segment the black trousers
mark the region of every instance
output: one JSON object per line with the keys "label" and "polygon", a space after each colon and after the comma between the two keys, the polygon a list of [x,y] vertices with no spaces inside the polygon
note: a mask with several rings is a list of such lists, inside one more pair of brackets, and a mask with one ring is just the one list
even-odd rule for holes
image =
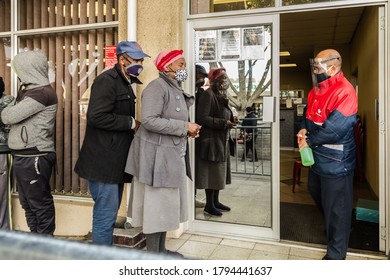
{"label": "black trousers", "polygon": [[0,229],[5,229],[9,230],[10,228],[9,209],[9,205],[8,174],[9,170],[8,163],[8,155],[6,154],[1,154],[0,157]]}
{"label": "black trousers", "polygon": [[253,160],[257,161],[258,159],[256,148],[256,141],[257,135],[255,135],[255,137],[250,141],[245,141],[245,156],[243,153],[242,160],[243,160],[247,157],[250,151],[252,151],[252,160]]}
{"label": "black trousers", "polygon": [[26,220],[31,232],[53,235],[55,228],[55,210],[53,198],[51,194],[50,179],[56,158],[55,153],[49,153],[45,155],[35,156],[14,156],[13,165],[13,169],[18,188],[20,202],[25,212]]}
{"label": "black trousers", "polygon": [[334,178],[327,178],[316,174],[310,170],[308,180],[308,189],[310,193],[317,205],[324,214],[327,237],[327,255],[332,259],[340,260],[345,258],[347,252],[349,240],[352,216],[353,204],[353,173],[345,176]]}

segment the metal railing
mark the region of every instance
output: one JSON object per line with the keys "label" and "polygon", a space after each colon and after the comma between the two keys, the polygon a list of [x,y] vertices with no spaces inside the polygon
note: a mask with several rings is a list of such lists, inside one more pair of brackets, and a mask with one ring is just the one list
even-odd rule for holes
{"label": "metal railing", "polygon": [[241,174],[271,175],[271,126],[267,123],[263,123],[255,126],[244,126],[238,125],[230,131],[230,136],[233,142],[234,148],[234,153],[231,153],[231,172]]}

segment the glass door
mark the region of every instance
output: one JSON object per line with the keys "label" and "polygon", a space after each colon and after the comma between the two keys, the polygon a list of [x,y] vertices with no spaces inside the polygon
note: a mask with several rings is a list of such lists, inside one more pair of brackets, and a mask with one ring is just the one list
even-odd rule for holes
{"label": "glass door", "polygon": [[[188,85],[194,85],[188,91],[195,94],[196,77],[195,72],[196,65],[200,65],[208,72],[213,68],[225,67],[229,82],[227,93],[230,107],[238,120],[238,125],[229,132],[229,154],[226,161],[228,172],[227,184],[224,189],[219,190],[219,201],[230,207],[231,211],[221,211],[223,215],[211,215],[204,211],[204,207],[196,208],[194,203],[191,205],[189,231],[253,238],[279,240],[279,121],[279,110],[275,110],[279,105],[279,15],[267,16],[250,15],[218,18],[189,20],[187,26],[187,67],[193,70]],[[192,190],[189,201],[194,201],[194,195],[199,200],[205,199],[205,189],[195,189],[195,182],[191,181]],[[191,145],[193,172],[203,172],[201,167],[195,170],[195,163],[200,156],[194,140]],[[215,173],[207,176],[214,177],[221,176],[217,168]],[[192,119],[196,119],[196,111],[195,107],[192,111]],[[202,89],[209,89],[208,79]],[[213,179],[208,178],[208,182],[212,183]],[[224,162],[219,167],[223,168]]]}

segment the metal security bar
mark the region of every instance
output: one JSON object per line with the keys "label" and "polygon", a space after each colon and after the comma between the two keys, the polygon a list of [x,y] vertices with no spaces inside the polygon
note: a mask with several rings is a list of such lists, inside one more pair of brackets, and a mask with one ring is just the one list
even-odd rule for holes
{"label": "metal security bar", "polygon": [[271,175],[271,128],[268,122],[254,126],[236,126],[230,133],[230,149],[233,148],[234,152],[231,151],[231,159],[230,161],[232,173],[244,174],[267,175]]}

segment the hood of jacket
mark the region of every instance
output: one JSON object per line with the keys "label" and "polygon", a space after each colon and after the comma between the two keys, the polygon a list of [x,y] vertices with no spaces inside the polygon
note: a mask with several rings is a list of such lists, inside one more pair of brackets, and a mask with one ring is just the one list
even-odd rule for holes
{"label": "hood of jacket", "polygon": [[45,86],[50,84],[48,74],[48,63],[46,55],[41,51],[28,51],[17,54],[11,62],[12,67],[16,73],[21,82],[21,85],[25,87],[25,89],[30,89],[38,87]]}

